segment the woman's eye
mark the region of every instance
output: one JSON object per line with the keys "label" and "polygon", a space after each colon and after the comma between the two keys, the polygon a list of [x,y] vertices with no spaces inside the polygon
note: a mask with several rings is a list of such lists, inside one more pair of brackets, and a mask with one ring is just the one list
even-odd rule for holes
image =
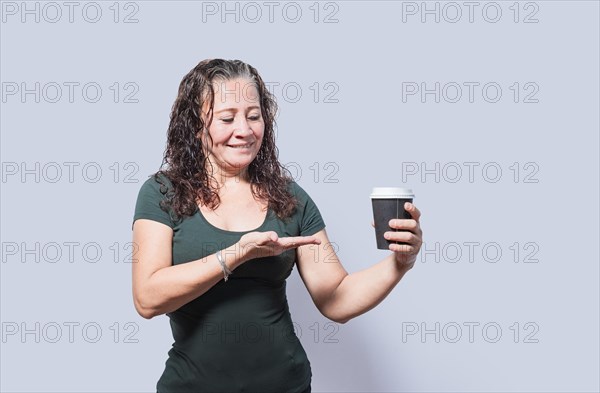
{"label": "woman's eye", "polygon": [[[253,121],[257,121],[260,120],[260,116],[253,116],[249,118],[249,119]],[[226,118],[228,119],[220,119],[224,122],[229,123],[233,121],[235,119],[231,118]]]}

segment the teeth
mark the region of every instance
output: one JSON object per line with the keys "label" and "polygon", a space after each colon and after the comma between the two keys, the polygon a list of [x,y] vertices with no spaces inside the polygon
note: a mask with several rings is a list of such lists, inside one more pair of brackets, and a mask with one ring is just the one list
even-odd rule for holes
{"label": "teeth", "polygon": [[248,145],[238,146],[231,146],[229,147],[236,148],[247,148],[252,144],[246,144]]}

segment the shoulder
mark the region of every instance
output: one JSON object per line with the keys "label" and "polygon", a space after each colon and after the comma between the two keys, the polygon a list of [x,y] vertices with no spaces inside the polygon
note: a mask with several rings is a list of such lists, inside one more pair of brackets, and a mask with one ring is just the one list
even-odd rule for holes
{"label": "shoulder", "polygon": [[315,205],[313,199],[305,189],[292,179],[288,185],[288,188],[293,196],[297,199],[297,204],[301,209]]}
{"label": "shoulder", "polygon": [[161,201],[170,199],[174,192],[172,183],[167,176],[159,172],[157,172],[150,175],[142,184],[138,192],[138,202],[143,202],[143,201],[154,204],[157,203],[162,203]]}
{"label": "shoulder", "polygon": [[308,193],[297,183],[293,180],[289,180],[291,181],[288,184],[288,189],[293,196],[299,201],[297,202],[306,202],[306,201],[309,197]]}
{"label": "shoulder", "polygon": [[289,186],[290,190],[296,199],[297,201],[295,215],[299,228],[298,234],[302,236],[306,236],[314,234],[325,227],[325,224],[322,216],[316,204],[308,193],[304,188],[294,181],[290,181]]}
{"label": "shoulder", "polygon": [[148,193],[156,195],[160,194],[165,195],[173,189],[173,184],[165,174],[161,172],[157,172],[150,175],[140,187],[140,193]]}

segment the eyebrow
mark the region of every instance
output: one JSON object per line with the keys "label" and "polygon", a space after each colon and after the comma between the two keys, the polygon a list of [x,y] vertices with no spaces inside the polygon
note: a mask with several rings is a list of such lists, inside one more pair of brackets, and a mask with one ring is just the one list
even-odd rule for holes
{"label": "eyebrow", "polygon": [[[221,112],[230,111],[236,112],[237,110],[237,108],[230,107],[232,108],[225,108],[215,112],[213,113],[217,114]],[[247,108],[250,110],[255,109],[260,109],[260,107],[258,106],[251,106]]]}

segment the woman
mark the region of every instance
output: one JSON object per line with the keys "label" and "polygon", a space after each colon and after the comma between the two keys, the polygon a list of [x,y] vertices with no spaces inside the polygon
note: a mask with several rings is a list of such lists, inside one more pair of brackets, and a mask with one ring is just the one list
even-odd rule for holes
{"label": "woman", "polygon": [[295,264],[316,306],[324,316],[338,323],[344,323],[379,304],[413,265],[421,245],[420,212],[413,204],[405,205],[414,219],[390,221],[390,227],[404,231],[387,231],[388,240],[406,242],[410,245],[390,245],[391,254],[370,268],[349,275],[332,251],[319,210],[307,193],[287,175],[278,160],[274,134],[276,103],[256,70],[243,62],[212,59],[201,62],[183,78],[172,110],[163,165],[168,163],[168,168],[145,181],[139,192],[135,209],[133,228],[136,261],[133,265],[133,297],[137,312],[147,319],[163,314],[169,316],[174,339],[164,371],[157,384],[158,392],[252,391],[269,392],[311,392],[311,365],[294,331],[286,297],[286,280]]}

